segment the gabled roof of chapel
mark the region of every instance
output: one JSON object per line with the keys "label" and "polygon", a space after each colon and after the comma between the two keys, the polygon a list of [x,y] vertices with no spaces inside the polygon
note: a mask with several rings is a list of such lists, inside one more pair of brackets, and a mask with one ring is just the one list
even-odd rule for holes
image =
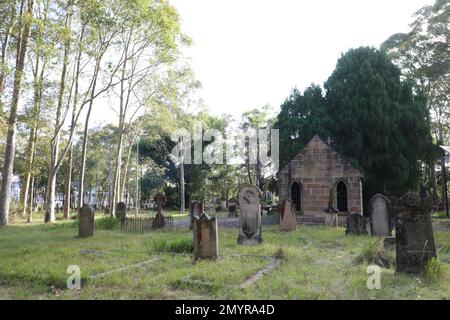
{"label": "gabled roof of chapel", "polygon": [[363,177],[363,175],[362,171],[358,168],[355,167],[347,158],[337,151],[335,150],[333,146],[325,141],[321,136],[317,134],[312,137],[309,142],[292,157],[289,161],[278,173],[282,172],[285,168],[289,166],[290,162],[295,159],[312,143],[316,140],[318,140],[326,145],[331,150],[339,155],[342,159],[346,161],[349,166],[353,169],[359,172]]}

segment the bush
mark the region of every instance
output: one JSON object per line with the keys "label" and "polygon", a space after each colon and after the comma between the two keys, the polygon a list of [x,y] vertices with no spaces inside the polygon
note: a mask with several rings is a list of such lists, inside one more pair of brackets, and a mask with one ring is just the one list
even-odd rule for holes
{"label": "bush", "polygon": [[116,228],[120,223],[120,220],[114,217],[103,217],[103,218],[95,220],[94,223],[95,229],[112,230]]}
{"label": "bush", "polygon": [[192,239],[188,238],[178,239],[169,242],[165,239],[161,238],[156,238],[158,239],[153,239],[150,244],[152,248],[152,251],[157,252],[162,252],[185,253],[192,253],[193,251],[193,244]]}
{"label": "bush", "polygon": [[168,248],[170,252],[181,253],[191,253],[194,251],[192,239],[188,238],[183,238],[185,239],[178,239],[171,242],[169,244]]}

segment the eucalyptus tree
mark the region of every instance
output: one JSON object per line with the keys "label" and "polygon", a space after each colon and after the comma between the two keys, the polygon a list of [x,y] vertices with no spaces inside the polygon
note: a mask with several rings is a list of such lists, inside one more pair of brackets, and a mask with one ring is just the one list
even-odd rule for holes
{"label": "eucalyptus tree", "polygon": [[35,160],[37,134],[42,122],[41,113],[43,96],[45,87],[51,88],[51,84],[45,84],[44,81],[51,82],[48,78],[49,74],[49,65],[52,59],[55,55],[54,45],[55,37],[53,36],[55,29],[55,25],[49,16],[50,12],[51,0],[36,0],[35,11],[35,18],[32,26],[30,40],[29,60],[34,62],[30,63],[33,79],[33,100],[31,109],[26,111],[28,115],[29,135],[26,150],[26,163],[25,174],[22,181],[21,194],[22,215],[25,216],[29,207],[29,200],[32,198],[29,196],[30,186],[32,180],[34,160]]}
{"label": "eucalyptus tree", "polygon": [[25,67],[26,55],[28,48],[28,44],[31,26],[33,19],[33,12],[34,0],[20,0],[16,34],[17,42],[13,89],[10,105],[9,115],[7,123],[8,129],[6,141],[5,156],[2,173],[2,177],[0,193],[0,225],[7,225],[9,222],[9,212],[11,196],[11,187],[13,175],[13,171],[15,152],[15,145],[19,100],[21,93],[23,76]]}
{"label": "eucalyptus tree", "polygon": [[120,84],[112,92],[118,99],[117,113],[118,117],[118,136],[115,157],[112,197],[110,202],[111,214],[115,215],[115,204],[123,198],[127,165],[131,150],[129,146],[124,171],[122,168],[124,138],[130,129],[130,125],[137,115],[145,111],[159,95],[166,94],[160,89],[164,88],[165,76],[170,68],[178,59],[180,54],[179,47],[188,43],[187,39],[181,32],[176,10],[166,1],[156,2],[148,0],[138,2],[126,1],[126,5],[120,8],[116,15],[125,17],[120,35],[120,41],[115,48],[123,60],[120,73]]}
{"label": "eucalyptus tree", "polygon": [[[49,174],[46,201],[46,222],[52,222],[56,219],[54,210],[56,178],[58,172],[67,155],[71,156],[71,151],[77,125],[81,115],[86,106],[88,107],[84,128],[82,155],[81,164],[85,163],[86,156],[89,119],[94,101],[112,87],[119,83],[114,79],[124,60],[120,60],[116,66],[104,60],[108,50],[115,40],[121,25],[110,9],[111,2],[96,0],[88,1],[81,1],[72,6],[70,2],[66,10],[65,33],[63,66],[69,63],[70,55],[65,54],[72,52],[73,60],[73,71],[68,92],[64,103],[58,103],[55,121],[55,131],[51,141],[52,147],[52,159]],[[72,119],[70,125],[69,135],[64,149],[60,153],[60,133],[64,125],[67,116],[72,106]],[[68,80],[64,66],[61,74],[60,97],[64,98],[64,94]],[[72,50],[72,42],[75,35],[77,50]],[[71,17],[76,14],[77,24],[73,25]],[[81,82],[88,84],[82,88]],[[80,172],[85,171],[82,166]],[[67,209],[64,214],[67,218]],[[70,183],[67,178],[66,183]]]}
{"label": "eucalyptus tree", "polygon": [[[402,70],[402,75],[414,84],[415,90],[427,98],[427,105],[430,115],[430,124],[431,132],[437,144],[443,144],[450,134],[450,11],[450,0],[436,0],[434,5],[428,5],[423,7],[414,14],[414,20],[411,25],[411,30],[406,33],[395,33],[381,45],[381,49],[386,51],[393,61]],[[437,198],[437,189],[435,165],[439,152],[431,152],[424,171],[424,180],[429,180],[435,198]],[[427,179],[426,172],[430,172]]]}
{"label": "eucalyptus tree", "polygon": [[13,30],[17,24],[18,20],[16,19],[17,13],[17,8],[16,8],[18,1],[16,0],[5,0],[0,7],[0,19],[3,23],[0,26],[0,43],[1,47],[0,60],[0,116],[3,113],[2,98],[5,87],[6,78],[9,73],[8,62],[9,55],[11,47],[11,40],[13,36]]}

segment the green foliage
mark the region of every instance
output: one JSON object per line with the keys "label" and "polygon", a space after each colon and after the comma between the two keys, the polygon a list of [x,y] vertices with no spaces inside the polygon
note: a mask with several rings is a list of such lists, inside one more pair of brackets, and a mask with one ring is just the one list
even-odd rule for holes
{"label": "green foliage", "polygon": [[424,159],[427,149],[431,144],[429,121],[424,99],[420,96],[413,96],[411,85],[407,82],[400,82],[400,70],[391,63],[384,53],[372,48],[357,48],[349,51],[339,59],[335,70],[325,84],[328,113],[332,116],[330,127],[334,145],[344,156],[348,157],[355,166],[361,168],[364,174],[364,192],[366,203],[369,197],[376,193],[400,195],[417,186],[419,175],[419,160]]}
{"label": "green foliage", "polygon": [[107,216],[109,217],[103,217],[94,221],[94,225],[95,229],[110,230],[116,229],[119,225],[120,224],[120,220],[114,217],[113,217]]}
{"label": "green foliage", "polygon": [[193,242],[192,238],[181,238],[170,242],[168,246],[168,251],[176,253],[192,253],[194,249],[193,246]]}
{"label": "green foliage", "polygon": [[328,118],[325,107],[325,100],[323,96],[322,90],[319,85],[311,84],[302,94],[298,89],[294,89],[290,95],[281,106],[281,110],[272,128],[279,129],[280,145],[280,168],[282,168],[295,154],[299,152],[314,135],[318,134],[325,138],[328,138],[327,126]]}
{"label": "green foliage", "polygon": [[168,242],[167,239],[163,238],[155,238],[157,239],[153,239],[150,241],[150,245],[152,252],[163,252],[167,251],[168,246]]}
{"label": "green foliage", "polygon": [[395,258],[387,252],[382,247],[379,239],[367,242],[362,246],[362,247],[359,253],[355,259],[355,263],[360,264],[364,263],[371,264],[375,264],[381,267],[387,268],[395,264]]}
{"label": "green foliage", "polygon": [[193,243],[192,238],[181,238],[169,241],[164,238],[157,238],[151,240],[150,245],[153,252],[161,252],[184,253],[193,253]]}
{"label": "green foliage", "polygon": [[433,258],[429,260],[426,266],[424,271],[424,275],[425,279],[431,282],[436,282],[445,279],[447,273],[446,272],[446,267],[442,262],[437,259],[433,257]]}
{"label": "green foliage", "polygon": [[[42,218],[35,223],[3,227],[0,232],[0,299],[218,299],[408,299],[449,299],[450,283],[442,280],[435,282],[425,281],[422,275],[398,274],[394,268],[383,269],[381,290],[367,290],[366,282],[368,277],[366,265],[352,264],[355,249],[374,239],[369,236],[346,236],[342,228],[300,226],[296,231],[281,234],[277,225],[263,225],[264,243],[258,246],[241,246],[236,243],[236,230],[232,228],[221,228],[219,246],[220,258],[214,261],[205,260],[193,264],[191,254],[159,254],[149,250],[153,240],[168,243],[178,239],[192,239],[192,233],[187,228],[130,235],[116,230],[103,230],[95,233],[94,238],[86,239],[77,238],[77,228],[58,229],[44,223]],[[243,291],[239,286],[257,272],[271,263],[267,256],[273,256],[281,246],[287,258],[274,270],[267,273],[253,285]],[[82,266],[82,279],[87,279],[81,290],[64,290],[68,275],[65,269],[74,264]],[[154,261],[142,267],[125,269],[94,280],[89,276],[133,265],[150,260]],[[443,230],[435,232],[437,248],[450,244],[450,233]],[[450,260],[438,251],[438,259],[446,266],[450,266]],[[56,294],[52,287],[63,289]]]}
{"label": "green foliage", "polygon": [[419,160],[425,159],[432,146],[431,142],[428,111],[425,106],[425,99],[421,96],[414,95],[410,82],[401,82],[399,69],[391,63],[385,54],[373,48],[362,47],[350,50],[340,58],[334,71],[325,84],[326,93],[324,98],[320,87],[312,85],[302,94],[296,89],[283,105],[274,127],[280,129],[281,163],[285,164],[317,133],[325,139],[330,136],[333,147],[344,156],[357,168],[361,169],[364,175],[364,197],[366,203],[373,194],[380,193],[400,195],[417,186],[420,171]]}

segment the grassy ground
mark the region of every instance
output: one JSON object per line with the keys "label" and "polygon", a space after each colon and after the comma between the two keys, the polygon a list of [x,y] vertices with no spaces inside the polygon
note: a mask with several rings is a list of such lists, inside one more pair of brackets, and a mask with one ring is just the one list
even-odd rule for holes
{"label": "grassy ground", "polygon": [[[379,244],[372,245],[377,240],[369,236],[345,236],[343,228],[301,226],[293,233],[280,233],[277,226],[263,226],[264,243],[259,246],[248,247],[236,245],[237,229],[219,229],[220,258],[215,261],[193,262],[190,254],[177,254],[163,251],[172,244],[188,244],[193,235],[186,229],[159,231],[144,234],[121,233],[117,227],[98,218],[94,238],[88,239],[76,239],[78,232],[76,222],[59,222],[55,225],[44,225],[38,216],[33,224],[17,224],[0,229],[0,299],[450,299],[450,232],[445,228],[435,233],[441,272],[424,275],[396,274],[393,266],[382,269],[380,290],[369,290],[366,285],[368,261],[363,257],[370,257]],[[240,289],[240,285],[258,271],[271,263],[270,256],[284,256],[280,265],[248,288]],[[69,275],[65,272],[70,264],[80,266],[83,285],[81,290],[66,290],[66,281]],[[147,264],[117,272],[95,279],[90,276],[153,259],[158,258]],[[394,252],[383,252],[392,263]]]}

